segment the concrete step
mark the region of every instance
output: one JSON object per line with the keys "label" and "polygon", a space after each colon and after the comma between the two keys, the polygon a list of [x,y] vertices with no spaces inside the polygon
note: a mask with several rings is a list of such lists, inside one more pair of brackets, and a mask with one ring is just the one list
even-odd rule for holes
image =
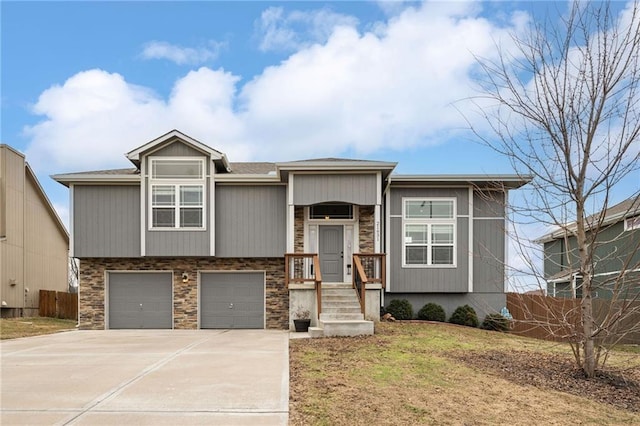
{"label": "concrete step", "polygon": [[324,282],[321,284],[323,289],[334,289],[353,288],[352,283],[349,282],[345,283],[328,283]]}
{"label": "concrete step", "polygon": [[344,296],[357,297],[355,291],[352,289],[326,289],[322,290],[322,295],[325,296]]}
{"label": "concrete step", "polygon": [[323,306],[322,311],[324,313],[360,313],[361,311],[360,307],[359,306],[355,307],[349,307]]}
{"label": "concrete step", "polygon": [[323,299],[322,304],[323,307],[333,306],[336,307],[355,307],[359,308],[360,307],[360,303],[356,300],[352,299],[348,299],[330,300]]}
{"label": "concrete step", "polygon": [[352,292],[348,292],[350,293],[342,293],[338,294],[334,293],[323,293],[322,295],[323,299],[330,300],[357,300],[357,296]]}
{"label": "concrete step", "polygon": [[347,313],[340,313],[322,312],[319,319],[322,321],[327,320],[339,321],[340,320],[364,320],[364,317],[362,313],[358,311],[359,312]]}
{"label": "concrete step", "polygon": [[374,335],[374,325],[372,321],[358,320],[328,320],[319,322],[323,330],[324,337],[343,336],[349,336],[370,335]]}
{"label": "concrete step", "polygon": [[308,332],[309,336],[312,338],[320,338],[324,336],[324,331],[322,328],[318,327],[309,327]]}

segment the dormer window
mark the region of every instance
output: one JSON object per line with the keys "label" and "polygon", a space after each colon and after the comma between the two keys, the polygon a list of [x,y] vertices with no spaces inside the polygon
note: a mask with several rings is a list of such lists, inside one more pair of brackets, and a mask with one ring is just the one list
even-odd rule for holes
{"label": "dormer window", "polygon": [[150,158],[151,169],[150,186],[150,218],[151,229],[204,229],[205,205],[205,164],[204,159],[195,158]]}

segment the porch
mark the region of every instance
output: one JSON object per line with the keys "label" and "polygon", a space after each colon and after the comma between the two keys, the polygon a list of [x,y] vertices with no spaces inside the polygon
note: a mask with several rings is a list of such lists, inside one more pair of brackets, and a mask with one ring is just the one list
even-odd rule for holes
{"label": "porch", "polygon": [[308,318],[312,321],[309,333],[311,337],[334,336],[348,336],[373,334],[373,322],[379,320],[382,293],[386,284],[386,264],[385,253],[361,253],[353,254],[350,260],[353,267],[351,282],[324,282],[319,253],[287,253],[285,257],[285,283],[290,293],[290,329],[293,324],[293,319]]}

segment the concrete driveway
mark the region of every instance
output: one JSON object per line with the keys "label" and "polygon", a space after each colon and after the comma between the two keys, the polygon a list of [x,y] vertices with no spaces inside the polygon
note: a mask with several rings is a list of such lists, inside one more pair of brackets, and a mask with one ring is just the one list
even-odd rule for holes
{"label": "concrete driveway", "polygon": [[248,330],[146,331],[115,330],[111,331],[76,331],[1,342],[1,402],[0,425],[68,424],[89,425],[190,425],[194,424],[253,425],[286,425],[288,420],[288,333],[283,331]]}

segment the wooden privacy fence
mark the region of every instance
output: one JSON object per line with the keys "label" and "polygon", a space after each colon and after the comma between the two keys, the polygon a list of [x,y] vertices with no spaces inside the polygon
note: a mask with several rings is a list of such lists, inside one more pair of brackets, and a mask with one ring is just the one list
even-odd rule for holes
{"label": "wooden privacy fence", "polygon": [[39,295],[39,316],[44,317],[50,317],[64,319],[72,319],[77,320],[78,316],[78,295],[75,293],[60,292],[47,290],[40,290]]}
{"label": "wooden privacy fence", "polygon": [[[513,293],[507,293],[507,307],[514,319],[512,333],[523,336],[555,341],[575,341],[578,337],[575,332],[581,332],[581,318],[580,299],[558,298],[547,296]],[[640,322],[640,301],[634,302],[613,302],[603,299],[593,299],[593,310],[597,323],[602,322],[607,314],[618,309],[622,303],[630,303],[629,311],[633,313],[621,320],[610,336],[602,335],[602,339],[607,339],[606,344],[615,341],[621,344],[640,344],[640,330],[638,326]],[[617,337],[621,334],[625,334],[618,342]]]}

